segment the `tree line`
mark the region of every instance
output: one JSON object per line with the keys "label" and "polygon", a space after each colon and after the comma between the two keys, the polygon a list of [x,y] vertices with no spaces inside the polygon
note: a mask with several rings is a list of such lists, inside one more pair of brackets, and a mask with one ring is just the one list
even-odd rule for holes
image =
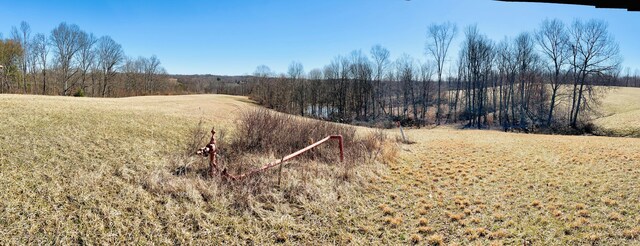
{"label": "tree line", "polygon": [[82,30],[78,25],[62,22],[47,34],[40,33],[32,34],[30,25],[23,21],[19,27],[12,27],[10,37],[5,39],[0,36],[0,93],[22,93],[26,94],[91,96],[102,97],[111,97],[169,93],[178,90],[177,84],[169,79],[157,56],[133,58],[126,56],[121,45],[107,35],[98,37],[91,33]]}
{"label": "tree line", "polygon": [[245,85],[244,91],[260,104],[283,112],[343,122],[381,122],[400,121],[406,124],[421,125],[463,122],[465,126],[477,128],[498,127],[527,131],[543,128],[569,128],[578,129],[585,126],[603,91],[609,86],[639,86],[638,74],[631,75],[628,68],[625,75],[620,69],[622,61],[618,47],[605,22],[598,20],[577,20],[569,24],[556,20],[544,20],[535,31],[523,32],[515,37],[495,41],[482,34],[476,25],[465,27],[457,56],[449,54],[450,45],[458,33],[457,25],[450,23],[433,24],[429,26],[426,33],[424,62],[405,53],[392,61],[390,51],[379,45],[373,46],[367,55],[358,49],[345,56],[336,56],[328,65],[305,72],[302,63],[292,61],[286,73],[276,74],[263,64],[255,69],[252,82]]}
{"label": "tree line", "polygon": [[[608,86],[640,86],[640,73],[637,69],[632,75],[630,67],[622,71],[619,49],[605,22],[597,20],[577,21],[568,24],[558,20],[544,20],[536,30],[495,41],[480,32],[477,26],[468,26],[461,33],[454,23],[431,24],[426,31],[424,59],[417,59],[406,53],[392,59],[390,50],[377,44],[367,52],[356,50],[346,55],[335,56],[326,66],[306,71],[300,62],[292,62],[286,73],[277,74],[265,65],[258,66],[252,76],[177,75],[169,77],[156,56],[132,58],[125,55],[122,47],[109,36],[97,37],[80,29],[77,25],[61,23],[47,35],[39,33],[33,35],[26,21],[12,28],[10,38],[0,38],[0,93],[20,93],[112,97],[157,94],[213,93],[247,95],[262,105],[284,112],[340,122],[389,125],[396,120],[408,125],[459,123],[475,128],[498,127],[525,130],[566,127],[577,129],[585,126],[603,91]],[[450,46],[458,35],[463,35],[457,54],[451,54]]]}

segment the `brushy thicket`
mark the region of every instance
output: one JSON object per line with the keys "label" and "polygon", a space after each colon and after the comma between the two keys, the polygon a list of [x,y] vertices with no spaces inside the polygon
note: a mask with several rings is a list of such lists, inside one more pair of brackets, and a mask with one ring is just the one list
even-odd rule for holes
{"label": "brushy thicket", "polygon": [[[234,138],[230,144],[231,156],[240,154],[232,152],[253,153],[269,153],[278,156],[284,156],[309,145],[330,135],[342,135],[344,140],[345,152],[346,156],[352,161],[363,156],[363,151],[374,151],[370,149],[363,148],[365,144],[363,139],[356,139],[356,129],[351,126],[301,118],[262,109],[258,109],[245,112],[240,116]],[[333,141],[316,147],[314,151],[306,153],[303,157],[308,158],[322,158],[323,161],[328,162],[336,161],[337,153],[337,141]]]}
{"label": "brushy thicket", "polygon": [[[331,183],[335,185],[344,182],[358,181],[359,173],[368,172],[368,165],[393,161],[398,154],[396,144],[379,129],[360,133],[352,126],[297,117],[264,109],[254,109],[243,112],[236,121],[236,127],[231,133],[226,129],[215,128],[218,152],[218,165],[233,175],[238,175],[272,162],[309,145],[330,135],[343,135],[345,162],[340,162],[339,155],[338,140],[331,140],[283,164],[284,170],[281,176],[278,166],[241,180],[230,182],[222,180],[219,176],[213,177],[211,184],[217,186],[219,190],[228,191],[219,194],[233,201],[232,206],[241,210],[248,209],[255,203],[268,203],[273,200],[274,195],[281,196],[290,202],[297,203],[301,200],[315,200],[314,196],[320,196],[315,191],[327,188],[311,187]],[[181,176],[186,175],[188,179],[211,180],[207,176],[207,160],[192,156],[196,149],[206,144],[210,136],[209,128],[205,127],[202,121],[190,131],[185,149],[178,161],[174,162],[175,174]]]}

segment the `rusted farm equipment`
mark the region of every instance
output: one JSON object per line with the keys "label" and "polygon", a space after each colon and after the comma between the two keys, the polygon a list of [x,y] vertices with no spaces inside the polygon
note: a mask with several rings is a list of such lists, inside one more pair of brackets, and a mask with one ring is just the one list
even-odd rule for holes
{"label": "rusted farm equipment", "polygon": [[340,161],[344,162],[344,152],[343,139],[342,135],[334,135],[328,136],[306,147],[275,161],[268,163],[259,168],[254,169],[242,174],[236,175],[229,174],[225,168],[221,172],[218,166],[216,152],[217,152],[215,134],[216,133],[214,129],[211,130],[212,135],[209,144],[199,150],[195,153],[204,157],[209,157],[209,175],[213,177],[217,173],[219,172],[221,176],[233,181],[242,179],[252,175],[269,169],[274,167],[283,165],[283,163],[288,161],[332,139],[337,139],[339,144],[340,157]]}

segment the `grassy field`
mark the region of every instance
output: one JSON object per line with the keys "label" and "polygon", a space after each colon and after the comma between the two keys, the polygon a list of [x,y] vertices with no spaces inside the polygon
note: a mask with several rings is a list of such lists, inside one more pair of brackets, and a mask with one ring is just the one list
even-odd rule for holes
{"label": "grassy field", "polygon": [[416,144],[404,146],[399,163],[390,165],[391,173],[372,180],[370,187],[386,195],[371,198],[380,205],[376,218],[385,238],[392,242],[406,242],[410,240],[433,242],[443,241],[465,245],[478,243],[482,245],[493,243],[522,245],[526,241],[539,245],[569,245],[599,243],[611,245],[640,244],[637,240],[640,235],[640,189],[637,184],[640,174],[640,139],[570,136],[532,135],[473,130],[461,131],[442,128],[433,130],[408,130],[407,134]]}
{"label": "grassy field", "polygon": [[[331,177],[339,167],[308,163],[315,172],[301,172],[293,166],[285,170],[284,183],[278,190],[266,189],[263,195],[248,197],[242,187],[227,186],[201,177],[196,173],[183,176],[172,175],[175,168],[184,165],[205,168],[200,159],[183,157],[191,131],[202,119],[205,126],[214,125],[222,132],[233,134],[231,124],[240,111],[254,106],[244,97],[205,95],[106,99],[0,95],[0,190],[0,240],[5,244],[151,244],[369,244],[497,244],[572,245],[579,244],[640,245],[640,188],[637,183],[640,178],[640,139],[575,136],[535,135],[443,128],[407,130],[407,134],[416,144],[399,144],[399,156],[396,161],[363,163],[357,167],[350,182]],[[397,135],[397,130],[388,130],[389,135]]]}
{"label": "grassy field", "polygon": [[[339,177],[341,166],[304,163],[312,172],[297,168],[301,163],[294,161],[283,172],[283,184],[275,191],[273,182],[246,187],[233,187],[201,176],[207,165],[201,158],[184,157],[194,129],[202,119],[206,128],[215,125],[219,136],[233,134],[231,124],[239,113],[254,106],[245,98],[220,95],[201,95],[110,99],[9,95],[0,95],[0,228],[0,240],[5,244],[124,244],[231,244],[315,243],[345,243],[353,239],[350,233],[358,231],[357,223],[367,222],[366,211],[374,212],[376,205],[368,203],[363,196],[365,178],[385,169],[382,165],[360,165],[354,169],[352,181],[343,181]],[[185,166],[195,170],[183,176],[173,175],[176,168]],[[276,158],[272,155],[256,158],[263,164]],[[247,193],[263,188],[263,193],[253,196]]]}
{"label": "grassy field", "polygon": [[[249,106],[240,98],[225,96],[201,96],[155,97],[111,99],[7,95],[1,95],[0,100],[0,191],[0,233],[3,242],[13,244],[52,242],[65,244],[87,242],[144,242],[148,240],[167,243],[175,241],[192,240],[181,218],[199,216],[192,211],[201,211],[202,206],[191,206],[203,202],[196,197],[193,187],[187,187],[178,180],[170,180],[164,183],[184,192],[173,197],[144,189],[149,178],[170,173],[167,159],[186,145],[185,132],[203,117],[210,123],[228,124],[231,119],[229,115]],[[194,199],[187,202],[180,197]],[[207,117],[216,114],[222,118]]]}
{"label": "grassy field", "polygon": [[602,117],[597,117],[594,121],[595,124],[603,130],[605,134],[620,136],[640,137],[640,88],[615,88],[608,92],[602,100],[602,104],[599,110]]}

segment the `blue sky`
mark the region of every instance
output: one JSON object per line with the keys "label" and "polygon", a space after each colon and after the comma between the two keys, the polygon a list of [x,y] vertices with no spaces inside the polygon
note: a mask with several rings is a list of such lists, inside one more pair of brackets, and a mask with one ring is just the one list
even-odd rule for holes
{"label": "blue sky", "polygon": [[161,1],[72,0],[66,1],[0,1],[0,31],[6,39],[12,26],[18,26],[23,19],[31,25],[33,32],[48,33],[62,21],[79,25],[82,29],[97,35],[109,35],[123,46],[126,54],[131,57],[156,55],[170,74],[215,74],[234,75],[251,74],[259,64],[267,65],[277,72],[284,72],[292,61],[301,61],[306,71],[327,65],[334,56],[347,54],[359,49],[366,53],[374,44],[380,44],[391,50],[392,59],[406,53],[422,60],[426,59],[424,52],[425,35],[428,24],[450,21],[458,25],[459,33],[452,46],[451,55],[457,55],[457,48],[462,39],[464,26],[477,23],[480,31],[497,42],[507,36],[512,37],[523,31],[532,31],[546,18],[558,18],[568,24],[575,19],[601,19],[609,22],[609,30],[620,45],[625,67],[640,68],[640,12],[629,12],[625,10],[597,9],[593,7],[534,3],[509,3],[486,0],[297,0]]}

